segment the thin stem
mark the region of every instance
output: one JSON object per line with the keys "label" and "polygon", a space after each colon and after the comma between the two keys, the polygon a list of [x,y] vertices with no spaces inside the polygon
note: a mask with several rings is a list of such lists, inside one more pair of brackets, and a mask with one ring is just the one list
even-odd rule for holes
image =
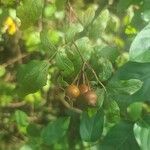
{"label": "thin stem", "polygon": [[86,73],[85,74],[85,78],[88,86],[88,90],[91,90],[89,81]]}
{"label": "thin stem", "polygon": [[75,47],[81,58],[83,63],[87,63],[86,62],[83,57],[78,47],[74,41],[73,42],[73,43]]}
{"label": "thin stem", "polygon": [[81,68],[78,73],[74,79],[72,83],[74,84],[77,80],[77,79],[81,78],[79,77],[83,70],[84,70],[85,66],[85,61],[82,66],[82,70]]}
{"label": "thin stem", "polygon": [[81,71],[79,71],[73,81],[72,84],[76,84],[75,83],[79,77]]}
{"label": "thin stem", "polygon": [[13,108],[18,108],[23,106],[27,104],[25,101],[23,101],[19,102],[11,103],[4,107]]}
{"label": "thin stem", "polygon": [[105,87],[101,81],[99,79],[96,73],[92,67],[88,64],[87,65],[88,67],[92,72],[99,84],[104,88],[105,92],[107,92],[106,88]]}
{"label": "thin stem", "polygon": [[42,1],[44,2],[42,10],[41,20],[40,27],[41,25],[41,30],[43,30],[45,25],[44,18],[44,10],[46,6],[46,0]]}
{"label": "thin stem", "polygon": [[78,47],[74,41],[73,43],[76,48],[76,49],[80,56],[83,62],[83,64],[84,62],[86,66],[87,64],[87,66],[92,72],[95,77],[95,78],[102,87],[104,88],[105,92],[107,92],[106,88],[105,87],[101,81],[99,79],[96,73],[92,67],[86,62],[81,53]]}
{"label": "thin stem", "polygon": [[84,73],[86,62],[83,63],[82,72],[82,81],[84,85],[85,83],[85,74]]}
{"label": "thin stem", "polygon": [[77,113],[81,114],[83,111],[77,108],[72,107],[68,102],[63,99],[60,99],[61,103],[68,109]]}
{"label": "thin stem", "polygon": [[28,56],[28,54],[22,54],[22,55],[15,58],[1,65],[2,67],[6,68],[6,67],[15,63],[21,59],[26,58],[24,57]]}
{"label": "thin stem", "polygon": [[82,78],[83,81],[83,84],[87,83],[86,82],[85,75],[83,71],[82,76],[83,80]]}
{"label": "thin stem", "polygon": [[68,1],[68,5],[70,9],[76,18],[78,22],[82,25],[83,25],[82,21],[81,21],[75,12],[69,1],[69,0]]}

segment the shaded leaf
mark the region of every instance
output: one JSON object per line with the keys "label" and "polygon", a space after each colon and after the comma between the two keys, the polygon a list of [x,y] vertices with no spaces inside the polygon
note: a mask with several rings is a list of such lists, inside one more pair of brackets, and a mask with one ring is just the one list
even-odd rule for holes
{"label": "shaded leaf", "polygon": [[66,42],[72,42],[72,41],[74,38],[76,34],[77,33],[81,32],[83,29],[83,27],[79,24],[74,24],[70,25],[67,29],[66,27],[65,34],[65,38]]}
{"label": "shaded leaf", "polygon": [[49,64],[47,61],[43,61],[33,60],[29,62],[29,63],[21,65],[19,69],[18,68],[17,76],[18,90],[18,94],[23,95],[23,96],[29,94],[29,93],[33,93],[40,89],[46,84],[48,72]]}
{"label": "shaded leaf", "polygon": [[58,67],[62,72],[63,76],[66,76],[64,77],[71,75],[74,70],[74,66],[70,59],[64,54],[65,53],[60,52],[58,54],[57,52],[56,59],[56,63]]}
{"label": "shaded leaf", "polygon": [[127,109],[129,117],[134,121],[135,121],[141,118],[142,113],[142,109],[143,103],[137,102],[134,103],[130,105],[129,106]]}
{"label": "shaded leaf", "polygon": [[103,112],[100,109],[98,112],[91,117],[88,117],[90,116],[86,113],[83,113],[81,120],[80,127],[80,133],[82,140],[83,140],[87,142],[94,142],[98,140],[101,136],[103,130],[104,116]]}
{"label": "shaded leaf", "polygon": [[80,15],[80,19],[82,23],[85,27],[92,21],[95,15],[95,11],[93,7],[89,7],[85,12],[82,11]]}
{"label": "shaded leaf", "polygon": [[63,138],[64,134],[65,135],[69,125],[70,119],[66,117],[61,117],[63,118],[60,118],[54,121],[49,123],[42,131],[41,136],[43,140],[44,143],[48,145],[50,145],[54,143],[60,139]]}
{"label": "shaded leaf", "polygon": [[150,75],[150,71],[149,66],[150,68],[150,63],[143,63],[129,62],[123,66],[115,73],[113,77],[109,82],[110,85],[113,82],[119,82],[120,80],[124,80],[137,79],[143,82],[143,86],[136,92],[134,94],[130,95],[124,93],[116,92],[114,94],[113,89],[114,88],[110,88],[109,92],[110,92],[112,97],[116,100],[119,105],[119,108],[120,106],[122,110],[125,109],[130,104],[134,102],[149,101],[150,99],[150,93],[149,95],[150,87],[150,81],[149,77]]}
{"label": "shaded leaf", "polygon": [[124,122],[121,122],[119,123],[110,129],[106,136],[104,138],[101,144],[100,148],[103,150],[140,150],[140,149],[135,139],[133,131],[133,124],[128,123]]}
{"label": "shaded leaf", "polygon": [[96,39],[101,36],[102,32],[104,32],[104,31],[106,28],[109,18],[109,13],[108,9],[106,9],[102,11],[98,17],[93,23],[89,30],[89,37]]}
{"label": "shaded leaf", "polygon": [[23,0],[23,2],[17,9],[17,16],[20,18],[22,27],[25,28],[27,28],[36,23],[40,17],[42,13],[43,4],[43,0]]}
{"label": "shaded leaf", "polygon": [[33,124],[29,124],[27,128],[27,132],[29,136],[34,137],[39,137],[40,135],[41,128],[36,124],[31,123]]}
{"label": "shaded leaf", "polygon": [[108,122],[113,123],[118,123],[116,122],[120,121],[120,109],[117,103],[115,102],[117,101],[111,100],[110,100],[105,109],[106,109],[105,113],[106,115],[106,119],[107,117]]}
{"label": "shaded leaf", "polygon": [[44,51],[48,52],[49,55],[55,54],[53,53],[56,51],[55,46],[53,41],[52,43],[51,37],[50,39],[51,35],[50,32],[46,30],[43,30],[40,34],[41,46]]}
{"label": "shaded leaf", "polygon": [[[100,57],[94,54],[91,56],[90,63],[91,65],[97,74],[99,78],[101,81],[105,81],[109,79],[111,76],[113,72],[113,67],[111,62],[107,59],[103,57]],[[92,77],[92,73],[88,75],[90,76],[88,77]]]}

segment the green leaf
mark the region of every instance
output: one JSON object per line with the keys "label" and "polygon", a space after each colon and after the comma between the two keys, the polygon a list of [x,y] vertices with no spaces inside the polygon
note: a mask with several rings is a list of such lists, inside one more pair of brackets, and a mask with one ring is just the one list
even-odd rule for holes
{"label": "green leaf", "polygon": [[129,62],[123,66],[116,72],[111,80],[110,80],[108,85],[112,83],[113,82],[120,82],[120,80],[126,80],[135,79],[139,80],[143,82],[143,85],[138,91],[131,95],[119,92],[119,91],[114,92],[113,87],[109,89],[109,93],[110,92],[112,97],[116,100],[119,105],[120,108],[121,106],[121,109],[126,109],[127,106],[132,103],[135,102],[149,101],[150,99],[150,93],[149,95],[150,87],[150,81],[149,77],[150,75],[150,71],[149,66],[150,68],[150,63],[143,63]]}
{"label": "green leaf", "polygon": [[[50,56],[53,55],[56,50],[55,47],[55,41],[57,42],[59,39],[58,35],[57,34],[56,32],[56,36],[55,40],[53,40],[52,39],[52,34],[50,33],[53,33],[49,30],[50,31],[44,30],[40,33],[41,46],[44,51],[48,52],[48,53]],[[55,35],[54,36],[55,38]]]}
{"label": "green leaf", "polygon": [[61,117],[63,118],[60,118],[54,121],[55,122],[50,122],[42,131],[41,137],[42,137],[44,143],[48,145],[50,145],[56,142],[62,138],[63,138],[64,134],[65,135],[68,128],[70,122],[70,118],[66,117]]}
{"label": "green leaf", "polygon": [[117,103],[115,102],[117,101],[112,100],[111,99],[105,107],[107,107],[105,109],[106,111],[105,112],[107,121],[111,123],[118,123],[116,122],[120,121],[120,109]]}
{"label": "green leaf", "polygon": [[129,106],[127,109],[128,114],[130,118],[134,121],[135,121],[141,118],[142,113],[142,109],[143,103],[137,102],[134,103],[130,105]]}
{"label": "green leaf", "polygon": [[13,5],[15,2],[15,0],[1,0],[0,2],[5,5]]}
{"label": "green leaf", "polygon": [[118,68],[122,66],[128,62],[129,60],[129,53],[127,52],[125,52],[123,53],[117,57],[117,59],[115,61]]}
{"label": "green leaf", "polygon": [[142,18],[145,22],[149,22],[150,20],[150,7],[149,3],[150,5],[150,0],[143,0],[142,15],[141,13]]}
{"label": "green leaf", "polygon": [[119,0],[119,2],[117,6],[117,10],[120,12],[126,11],[127,8],[132,4],[137,4],[141,2],[141,0]]}
{"label": "green leaf", "polygon": [[142,17],[144,21],[149,22],[150,20],[150,10],[148,10],[150,9],[146,10],[142,13]]}
{"label": "green leaf", "polygon": [[82,115],[80,126],[80,133],[82,140],[86,141],[87,142],[94,142],[98,140],[101,136],[103,129],[104,118],[104,114],[100,109],[98,112],[91,117],[89,117],[87,113],[84,112]]}
{"label": "green leaf", "polygon": [[79,17],[82,23],[85,27],[89,24],[90,24],[90,23],[93,19],[95,15],[95,11],[93,7],[89,7],[85,12],[82,11]]}
{"label": "green leaf", "polygon": [[98,60],[99,67],[102,67],[99,69],[100,71],[98,75],[101,81],[105,81],[109,79],[111,76],[113,72],[113,67],[111,63],[108,59],[104,59],[102,58]]}
{"label": "green leaf", "polygon": [[33,150],[29,145],[25,145],[23,146],[18,150]]}
{"label": "green leaf", "polygon": [[100,57],[103,57],[110,60],[113,64],[114,63],[119,54],[118,50],[116,49],[118,48],[113,47],[109,47],[107,46],[102,48],[98,46],[97,47],[96,46],[94,50],[96,51],[94,53]]}
{"label": "green leaf", "polygon": [[[82,56],[83,56],[85,60],[89,60],[91,55],[91,53],[93,49],[90,41],[88,37],[83,37],[75,41],[76,44],[80,52],[81,54],[82,52]],[[74,50],[75,51],[77,51],[75,47]],[[81,57],[80,54],[79,57]],[[77,53],[79,54],[78,51]]]}
{"label": "green leaf", "polygon": [[68,76],[72,74],[74,70],[74,66],[70,59],[62,52],[58,52],[60,53],[57,53],[56,58],[56,63],[59,69],[61,70],[64,77]]}
{"label": "green leaf", "polygon": [[125,93],[131,95],[135,93],[139,90],[140,90],[143,84],[143,82],[138,79],[131,79],[127,80],[121,80],[114,83],[112,83],[111,87],[115,93],[115,91],[118,92]]}
{"label": "green leaf", "polygon": [[150,148],[150,127],[145,128],[137,125],[136,123],[134,126],[134,134],[137,141],[140,146],[141,150],[149,150]]}
{"label": "green leaf", "polygon": [[150,125],[150,113],[146,114],[144,114],[139,122],[141,126],[145,127],[149,127]]}
{"label": "green leaf", "polygon": [[64,9],[67,2],[67,0],[63,0],[59,1],[61,0],[56,0],[55,3],[58,10],[63,10]]}
{"label": "green leaf", "polygon": [[23,28],[27,28],[31,26],[32,25],[33,25],[38,21],[41,16],[43,7],[43,0],[23,0],[23,2],[17,9],[17,15],[20,19],[21,21],[21,25]]}
{"label": "green leaf", "polygon": [[29,63],[21,65],[19,69],[18,68],[17,77],[18,89],[18,93],[23,96],[29,94],[29,93],[33,93],[40,89],[45,85],[47,81],[47,77],[48,73],[49,63],[47,61],[43,61],[33,60],[29,62]]}
{"label": "green leaf", "polygon": [[6,73],[6,69],[2,66],[0,66],[0,77],[1,77]]}
{"label": "green leaf", "polygon": [[25,44],[27,48],[27,52],[40,51],[42,50],[40,48],[39,50],[40,40],[40,33],[39,32],[35,30],[30,28],[31,29],[25,30],[25,32],[23,34],[23,39],[25,42]]}
{"label": "green leaf", "polygon": [[82,66],[82,60],[78,52],[74,49],[73,50],[69,48],[68,48],[66,52],[67,53],[67,57],[70,59],[74,66],[74,73],[76,76],[79,72]]}
{"label": "green leaf", "polygon": [[129,52],[130,59],[131,61],[144,63],[145,62],[150,62],[150,24],[149,24],[139,33],[138,33],[131,45],[130,50],[130,54]]}
{"label": "green leaf", "polygon": [[28,117],[26,113],[20,110],[16,110],[15,113],[15,119],[17,123],[17,125],[21,127],[22,126],[26,127],[28,124]]}
{"label": "green leaf", "polygon": [[53,4],[47,4],[44,9],[44,14],[46,18],[51,18],[54,14],[56,11],[56,6]]}
{"label": "green leaf", "polygon": [[107,24],[109,20],[109,13],[108,9],[106,9],[102,11],[98,17],[93,23],[89,30],[89,37],[96,39],[101,36],[101,35],[104,31],[106,28]]}
{"label": "green leaf", "polygon": [[27,132],[29,136],[34,137],[39,137],[41,132],[40,133],[41,129],[37,124],[35,124],[31,123],[33,124],[29,124],[27,128]]}
{"label": "green leaf", "polygon": [[81,32],[83,29],[83,27],[79,24],[71,24],[70,26],[66,28],[64,34],[65,32],[65,38],[66,42],[72,42],[72,41],[74,38],[76,34],[77,33]]}
{"label": "green leaf", "polygon": [[148,4],[150,4],[150,0],[143,0],[143,10],[147,10],[150,9],[150,5]]}
{"label": "green leaf", "polygon": [[[113,72],[113,67],[111,62],[107,59],[103,57],[95,56],[97,55],[93,54],[90,60],[90,63],[93,68],[97,74],[99,78],[101,81],[105,81],[109,79],[111,76]],[[92,74],[89,74],[90,77],[92,77]]]}
{"label": "green leaf", "polygon": [[140,149],[135,139],[133,131],[133,124],[128,123],[124,122],[121,122],[119,123],[110,129],[106,136],[104,138],[101,144],[100,148],[103,150],[140,150]]}
{"label": "green leaf", "polygon": [[125,10],[129,7],[130,3],[131,5],[133,0],[129,0],[123,1],[125,0],[119,0],[119,4],[118,2],[117,8],[118,12],[120,12]]}
{"label": "green leaf", "polygon": [[133,0],[129,0],[123,1],[125,0],[119,0],[118,5],[117,3],[117,8],[118,12],[124,11],[132,4]]}
{"label": "green leaf", "polygon": [[97,87],[96,91],[95,91],[98,97],[97,101],[97,105],[99,108],[102,107],[103,103],[105,99],[105,93],[104,89],[98,88]]}

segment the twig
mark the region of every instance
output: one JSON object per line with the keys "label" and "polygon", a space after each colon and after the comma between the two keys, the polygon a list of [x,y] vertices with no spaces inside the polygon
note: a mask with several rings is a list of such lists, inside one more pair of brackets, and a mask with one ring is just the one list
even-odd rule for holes
{"label": "twig", "polygon": [[90,89],[91,91],[89,80],[88,79],[86,71],[85,74],[85,79],[87,83],[89,91]]}
{"label": "twig", "polygon": [[107,92],[107,91],[105,87],[101,81],[99,80],[97,75],[93,68],[88,64],[87,65],[88,67],[92,72],[99,84],[104,88],[105,92]]}
{"label": "twig", "polygon": [[30,54],[22,54],[22,55],[13,59],[12,59],[5,63],[1,65],[2,67],[6,68],[6,67],[15,63],[21,59],[24,58]]}
{"label": "twig", "polygon": [[44,19],[44,12],[46,5],[46,0],[43,0],[44,5],[43,3],[43,5],[41,18],[40,25],[42,31],[44,28],[44,22],[45,24]]}
{"label": "twig", "polygon": [[72,83],[74,84],[77,80],[78,79],[80,74],[82,73],[80,72],[83,72],[85,65],[85,61],[82,66],[82,68],[77,74]]}
{"label": "twig", "polygon": [[68,102],[63,99],[60,99],[61,103],[67,108],[70,110],[75,112],[81,114],[83,111],[77,108],[72,107]]}
{"label": "twig", "polygon": [[78,22],[82,25],[83,25],[82,21],[81,21],[75,12],[69,1],[68,0],[68,5],[73,14],[76,18]]}
{"label": "twig", "polygon": [[75,47],[81,58],[83,63],[87,63],[86,62],[83,57],[78,47],[74,41],[73,42],[73,43]]}
{"label": "twig", "polygon": [[93,68],[85,61],[78,47],[74,41],[73,43],[76,48],[76,49],[78,52],[84,64],[85,63],[87,66],[92,72],[99,84],[104,88],[105,92],[107,92],[107,91],[105,87],[101,81],[99,80],[97,75]]}
{"label": "twig", "polygon": [[36,116],[30,116],[29,118],[28,116],[28,121],[31,122],[36,122],[42,119]]}
{"label": "twig", "polygon": [[20,101],[22,102],[11,103],[6,106],[7,107],[12,108],[16,108],[21,107],[27,104],[26,103],[25,101]]}

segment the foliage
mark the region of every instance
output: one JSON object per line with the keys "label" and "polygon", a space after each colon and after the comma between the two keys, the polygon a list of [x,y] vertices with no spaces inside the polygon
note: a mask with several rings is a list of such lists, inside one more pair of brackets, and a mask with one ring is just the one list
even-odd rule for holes
{"label": "foliage", "polygon": [[[0,0],[0,87],[0,149],[39,150],[80,150],[88,149],[115,150],[149,150],[150,148],[150,92],[150,0],[120,0],[116,1],[110,0],[42,0]],[[69,95],[67,95],[66,89],[71,85],[69,89]],[[78,87],[84,84],[83,89]]]}

